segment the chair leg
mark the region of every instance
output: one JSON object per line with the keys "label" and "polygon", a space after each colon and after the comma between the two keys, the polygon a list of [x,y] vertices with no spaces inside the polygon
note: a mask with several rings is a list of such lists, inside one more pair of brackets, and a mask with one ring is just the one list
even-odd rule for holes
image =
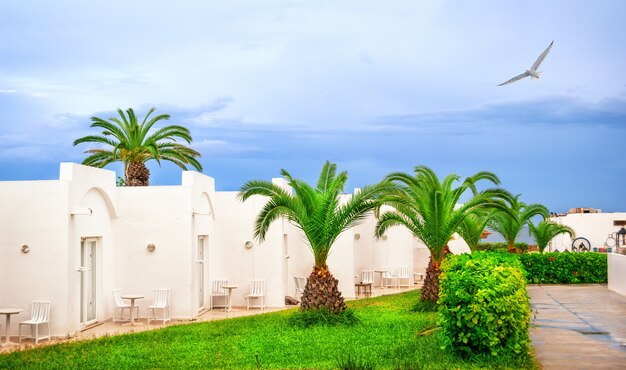
{"label": "chair leg", "polygon": [[38,344],[38,338],[39,340],[38,332],[38,328],[39,324],[35,324],[35,344]]}
{"label": "chair leg", "polygon": [[18,330],[19,342],[20,344],[22,339],[21,330],[22,324],[20,322]]}

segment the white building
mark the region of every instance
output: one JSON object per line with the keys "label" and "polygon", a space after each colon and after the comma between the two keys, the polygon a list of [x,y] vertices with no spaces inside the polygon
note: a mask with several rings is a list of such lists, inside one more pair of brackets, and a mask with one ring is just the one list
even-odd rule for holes
{"label": "white building", "polygon": [[[589,241],[592,248],[612,248],[613,251],[616,246],[615,233],[626,226],[626,212],[605,213],[599,212],[580,212],[559,215],[551,217],[551,221],[571,227],[576,233],[576,238],[583,238]],[[549,246],[550,251],[558,250],[561,251],[567,250],[571,250],[572,240],[567,234],[561,234],[552,240]]]}
{"label": "white building", "polygon": [[[283,307],[285,295],[294,295],[294,276],[309,276],[314,259],[299,229],[285,221],[273,224],[264,242],[259,244],[253,237],[253,223],[266,199],[256,196],[243,203],[237,199],[237,192],[216,192],[213,178],[194,172],[183,172],[181,186],[116,187],[114,172],[70,163],[61,163],[59,180],[0,182],[0,306],[23,308],[24,312],[12,318],[16,322],[29,318],[30,303],[35,300],[51,301],[51,328],[53,337],[71,335],[80,329],[113,316],[112,289],[143,295],[147,298],[139,301],[140,315],[144,317],[154,288],[171,288],[172,318],[191,319],[210,306],[210,287],[213,280],[223,278],[240,287],[233,292],[233,306],[244,305],[250,279],[266,280],[266,306]],[[340,289],[345,298],[354,297],[355,276],[364,269],[409,267],[409,271],[425,272],[429,251],[403,228],[392,228],[380,241],[373,238],[375,221],[372,215],[365,222],[341,235],[333,247],[327,263],[340,284]],[[287,186],[283,179],[273,179],[275,184]],[[16,324],[11,327],[12,335],[17,335]],[[252,248],[245,248],[247,240],[252,242]]]}

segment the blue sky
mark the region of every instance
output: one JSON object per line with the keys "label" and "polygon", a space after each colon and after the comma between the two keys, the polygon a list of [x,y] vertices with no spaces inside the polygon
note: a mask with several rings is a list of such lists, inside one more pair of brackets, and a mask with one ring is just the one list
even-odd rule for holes
{"label": "blue sky", "polygon": [[[176,1],[20,2],[0,0],[0,180],[58,179],[58,162],[82,162],[86,146],[72,147],[73,139],[91,133],[89,116],[112,117],[116,108],[133,107],[141,116],[152,106],[192,129],[194,147],[203,154],[204,173],[215,178],[217,190],[236,190],[248,179],[278,177],[280,168],[313,182],[326,158],[350,173],[349,189],[377,181],[391,171],[411,171],[415,165],[428,165],[442,176],[453,172],[463,177],[485,169],[499,174],[503,186],[529,203],[543,203],[556,213],[572,207],[592,207],[610,211],[626,211],[626,41],[626,4],[622,1],[387,1],[228,1]],[[541,67],[543,77],[500,87],[496,85],[526,70],[553,39],[555,45]],[[172,165],[150,165],[153,184],[180,184],[180,170]]]}

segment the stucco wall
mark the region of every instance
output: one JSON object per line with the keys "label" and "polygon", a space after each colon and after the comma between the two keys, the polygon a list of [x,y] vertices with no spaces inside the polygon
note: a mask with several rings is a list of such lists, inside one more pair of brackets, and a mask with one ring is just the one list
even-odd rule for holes
{"label": "stucco wall", "polygon": [[[284,307],[283,260],[283,231],[281,222],[275,222],[270,228],[263,242],[258,241],[254,236],[254,221],[265,203],[265,198],[256,196],[249,199],[244,203],[237,199],[237,192],[216,192],[216,204],[215,245],[213,257],[218,263],[211,275],[213,279],[220,278],[228,279],[230,283],[237,285],[239,289],[233,290],[232,301],[233,306],[246,306],[245,296],[249,291],[250,279],[265,279],[266,289],[265,305],[272,307]],[[244,247],[246,241],[251,241],[254,246],[248,250]]]}
{"label": "stucco wall", "polygon": [[608,288],[618,293],[626,296],[626,279],[623,277],[626,276],[626,255],[624,255],[613,253],[608,253]]}
{"label": "stucco wall", "polygon": [[[592,247],[605,247],[605,243],[609,234],[617,232],[622,226],[614,226],[613,222],[616,220],[626,220],[626,213],[623,212],[619,213],[606,213],[584,214],[568,214],[564,216],[556,217],[551,219],[558,223],[572,227],[576,233],[576,237],[583,237],[589,240]],[[561,251],[566,249],[571,251],[571,239],[568,235],[564,234],[556,237],[551,243],[551,250],[557,249]]]}

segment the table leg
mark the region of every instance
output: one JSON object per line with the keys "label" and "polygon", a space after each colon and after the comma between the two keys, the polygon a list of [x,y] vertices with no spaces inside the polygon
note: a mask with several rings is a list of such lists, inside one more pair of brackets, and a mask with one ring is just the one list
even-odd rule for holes
{"label": "table leg", "polygon": [[227,312],[231,312],[232,309],[231,304],[231,292],[232,292],[229,288],[228,293],[228,303]]}
{"label": "table leg", "polygon": [[135,325],[134,318],[134,304],[135,300],[133,299],[131,299],[130,316],[130,322],[131,326],[133,326]]}
{"label": "table leg", "polygon": [[5,326],[5,346],[7,346],[10,344],[9,339],[9,334],[10,320],[10,316],[12,315],[6,315]]}

